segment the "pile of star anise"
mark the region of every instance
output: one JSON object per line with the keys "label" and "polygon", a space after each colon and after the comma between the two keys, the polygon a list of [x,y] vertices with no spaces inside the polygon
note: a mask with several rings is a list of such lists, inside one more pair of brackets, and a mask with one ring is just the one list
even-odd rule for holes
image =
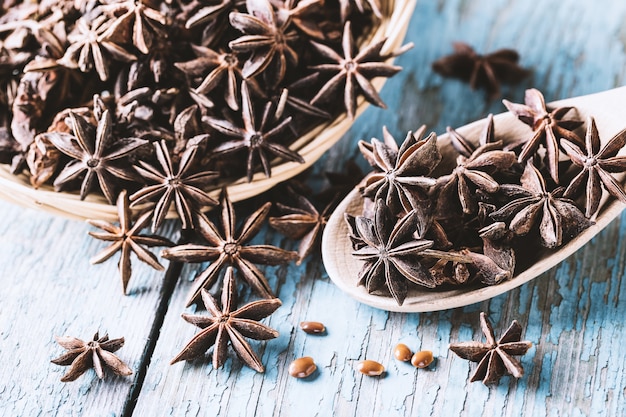
{"label": "pile of star anise", "polygon": [[505,106],[522,122],[530,126],[525,136],[504,143],[495,128],[492,116],[487,117],[480,138],[466,138],[454,130],[448,129],[450,141],[457,154],[455,166],[443,158],[435,133],[423,138],[425,126],[415,133],[409,133],[400,148],[387,130],[383,129],[383,138],[359,143],[362,154],[375,169],[364,180],[360,189],[365,202],[362,216],[346,216],[354,256],[364,262],[357,281],[371,293],[390,294],[400,306],[411,287],[431,288],[478,284],[493,285],[512,278],[517,268],[522,271],[544,249],[557,248],[574,237],[591,224],[599,209],[602,195],[606,192],[626,203],[626,195],[622,185],[612,174],[626,171],[626,157],[617,155],[626,143],[626,129],[609,140],[600,141],[593,117],[585,123],[576,119],[576,109],[571,107],[546,108],[543,96],[538,90],[528,89],[523,105],[503,100]]}
{"label": "pile of star anise", "polygon": [[[101,192],[112,205],[121,189],[128,189],[133,206],[146,201],[158,204],[153,224],[156,228],[173,200],[186,228],[189,224],[191,210],[217,204],[202,192],[208,187],[260,172],[270,177],[272,160],[304,162],[300,154],[288,147],[310,128],[344,112],[353,118],[359,94],[375,105],[385,106],[369,80],[393,75],[401,69],[384,62],[401,51],[381,53],[384,41],[358,47],[355,41],[376,25],[382,14],[378,0],[79,0],[45,0],[39,3],[6,0],[0,7],[0,161],[17,173],[28,171],[34,188],[51,182],[57,191],[79,191],[81,199],[91,192]],[[154,186],[175,175],[180,183],[193,186],[184,192],[160,194],[154,189],[140,191],[145,185]]]}

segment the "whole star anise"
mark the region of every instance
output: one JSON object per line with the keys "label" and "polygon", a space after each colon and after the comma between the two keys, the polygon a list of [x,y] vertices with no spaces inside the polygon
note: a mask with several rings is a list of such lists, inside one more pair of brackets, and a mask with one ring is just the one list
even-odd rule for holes
{"label": "whole star anise", "polygon": [[626,144],[626,129],[621,131],[608,141],[602,148],[598,131],[593,117],[588,118],[585,140],[585,151],[575,144],[566,140],[561,141],[563,148],[575,165],[582,167],[582,171],[572,179],[564,193],[564,197],[573,198],[580,194],[584,188],[586,194],[585,213],[587,217],[593,216],[598,210],[604,187],[610,195],[626,203],[626,195],[622,185],[610,174],[626,171],[626,157],[616,155]]}
{"label": "whole star anise", "polygon": [[112,242],[112,244],[89,260],[93,264],[97,264],[107,260],[120,250],[120,258],[118,264],[118,268],[122,279],[123,291],[126,295],[128,283],[132,275],[131,262],[131,252],[135,253],[139,260],[147,264],[156,270],[163,271],[164,267],[160,264],[156,256],[143,247],[166,246],[174,246],[173,242],[161,236],[140,234],[141,230],[147,226],[152,216],[152,212],[145,212],[132,224],[132,215],[126,190],[122,190],[118,196],[117,207],[119,222],[119,226],[100,220],[86,220],[89,224],[104,231],[102,232],[89,232],[90,236],[100,240]]}
{"label": "whole star anise", "polygon": [[559,141],[562,137],[582,147],[584,145],[574,130],[582,125],[583,121],[573,120],[562,120],[574,107],[560,107],[549,111],[546,106],[543,94],[538,89],[528,89],[525,93],[525,104],[513,103],[507,100],[502,101],[509,111],[532,128],[533,132],[532,136],[507,146],[511,149],[522,146],[518,159],[520,163],[529,160],[536,152],[542,142],[546,150],[546,157],[548,170],[554,181],[558,184],[559,180],[558,164],[559,160]]}
{"label": "whole star anise", "polygon": [[457,159],[457,165],[451,174],[441,176],[437,180],[437,185],[440,189],[439,203],[443,210],[450,210],[451,194],[456,194],[464,213],[469,214],[477,211],[477,206],[475,189],[478,188],[488,193],[496,193],[499,188],[498,182],[489,175],[509,168],[516,162],[517,158],[514,152],[502,150],[502,141],[493,142],[494,132],[493,116],[490,114],[487,119],[485,127],[479,139],[479,147],[475,146],[468,140],[453,129],[447,128],[453,146],[460,154]]}
{"label": "whole star anise", "polygon": [[[420,219],[417,211],[413,210],[397,221],[382,199],[378,199],[376,203],[374,220],[359,215],[354,221],[356,231],[362,243],[352,253],[355,258],[365,262],[359,274],[359,280],[358,285],[364,285],[370,294],[386,287],[398,305],[402,305],[409,289],[409,282],[428,288],[436,287],[437,283],[424,263],[424,258],[437,259],[446,259],[450,261],[469,262],[468,258],[459,254],[432,249],[434,242],[421,238],[426,231],[424,227],[425,219]],[[417,230],[418,238],[413,237]]]}
{"label": "whole star anise", "polygon": [[442,76],[457,78],[469,83],[472,89],[482,88],[486,90],[489,100],[499,96],[501,83],[517,83],[529,75],[529,71],[517,65],[521,56],[513,49],[500,49],[484,55],[479,54],[468,44],[461,42],[453,42],[454,53],[439,59],[432,64],[433,70]]}
{"label": "whole star anise", "polygon": [[405,46],[389,55],[381,56],[381,51],[386,39],[380,41],[366,47],[355,54],[350,21],[345,23],[342,40],[343,57],[328,46],[312,41],[311,42],[320,55],[333,62],[310,67],[314,70],[324,73],[335,73],[311,100],[311,105],[317,105],[334,97],[333,93],[340,85],[344,83],[344,104],[349,118],[354,119],[356,110],[356,97],[358,91],[362,92],[366,100],[379,107],[387,108],[370,80],[376,77],[391,77],[401,70],[401,67],[384,63],[389,57],[401,54],[410,48],[411,44]]}
{"label": "whole star anise", "polygon": [[366,160],[376,169],[365,177],[362,191],[363,195],[373,200],[383,199],[385,203],[393,213],[407,212],[412,210],[416,200],[424,199],[429,188],[436,184],[436,180],[428,176],[442,159],[436,142],[437,138],[433,132],[427,138],[421,139],[427,127],[423,126],[415,133],[409,132],[399,149],[395,140],[385,127],[383,127],[383,141],[373,138],[370,144],[360,140],[358,146]]}
{"label": "whole star anise", "polygon": [[201,294],[203,303],[211,316],[184,314],[182,316],[184,320],[202,329],[183,349],[170,363],[173,364],[180,361],[193,359],[205,353],[213,345],[213,367],[217,369],[223,365],[227,358],[227,346],[229,341],[237,356],[248,366],[258,372],[264,372],[264,367],[259,358],[244,337],[256,340],[266,340],[278,337],[278,332],[257,321],[269,316],[281,305],[281,301],[277,298],[254,301],[237,309],[237,298],[233,267],[227,267],[222,292],[221,308],[213,296],[203,288]]}
{"label": "whole star anise", "polygon": [[175,169],[165,141],[154,142],[155,153],[160,169],[140,160],[134,167],[145,180],[153,184],[144,187],[130,196],[131,208],[145,202],[156,202],[153,215],[152,232],[156,231],[163,221],[171,205],[174,204],[178,215],[182,222],[183,229],[193,228],[193,213],[199,210],[203,207],[216,205],[217,201],[210,197],[203,189],[217,177],[219,173],[212,171],[201,171],[193,173],[192,167],[195,162],[198,146],[190,146],[183,153],[176,169]]}
{"label": "whole star anise", "polygon": [[304,159],[296,152],[273,140],[288,128],[292,118],[288,117],[279,122],[273,127],[269,126],[274,120],[271,109],[272,103],[267,104],[259,126],[255,120],[255,113],[247,83],[243,81],[241,86],[242,114],[243,127],[237,126],[227,120],[222,120],[209,116],[205,116],[201,119],[218,132],[236,139],[223,142],[214,148],[215,156],[236,152],[247,148],[248,154],[246,167],[248,181],[251,181],[255,170],[256,160],[259,159],[266,177],[271,177],[271,162],[268,154],[278,156],[286,160],[304,163]]}
{"label": "whole star anise", "polygon": [[486,343],[470,341],[450,344],[449,349],[462,358],[474,362],[478,362],[478,366],[469,381],[473,382],[481,380],[485,385],[497,383],[502,376],[509,374],[518,379],[522,377],[524,372],[520,361],[512,356],[522,356],[532,347],[532,343],[528,341],[521,341],[522,328],[515,319],[499,340],[495,339],[493,328],[485,313],[481,311],[480,316],[481,329],[486,339]]}
{"label": "whole star anise", "polygon": [[69,112],[70,126],[74,134],[59,132],[44,132],[43,137],[51,143],[59,150],[73,159],[58,175],[53,184],[58,190],[68,183],[84,175],[80,191],[80,198],[84,199],[91,189],[93,184],[93,179],[97,178],[101,190],[109,202],[113,204],[116,196],[115,192],[116,178],[132,181],[136,179],[134,172],[122,164],[122,160],[141,146],[148,143],[147,140],[135,138],[114,139],[112,129],[113,122],[107,109],[101,116],[96,129],[82,116],[72,111]]}
{"label": "whole star anise", "polygon": [[528,161],[520,181],[522,186],[507,184],[500,185],[500,191],[506,195],[512,197],[512,201],[489,215],[493,220],[500,221],[510,220],[509,229],[516,235],[527,235],[538,222],[539,224],[539,232],[542,246],[549,248],[555,248],[561,246],[565,238],[571,238],[590,225],[589,221],[576,206],[573,201],[562,197],[562,187],[550,192],[546,187],[545,181],[538,169],[533,165],[532,161]]}
{"label": "whole star anise", "polygon": [[115,355],[113,353],[120,349],[124,343],[124,338],[113,339],[109,340],[108,335],[100,337],[97,331],[92,340],[86,343],[82,340],[74,337],[64,336],[55,338],[58,344],[69,351],[50,362],[63,366],[71,365],[70,369],[61,379],[62,382],[69,382],[75,380],[90,368],[94,368],[97,375],[101,380],[104,376],[104,368],[107,367],[117,375],[122,376],[127,376],[132,374],[132,370]]}
{"label": "whole star anise", "polygon": [[254,264],[276,265],[284,264],[297,259],[299,255],[295,252],[288,251],[269,245],[246,245],[260,230],[269,213],[271,203],[266,203],[258,209],[245,220],[238,233],[235,232],[236,218],[232,203],[229,199],[226,189],[223,189],[220,201],[222,227],[223,233],[219,232],[217,227],[202,214],[196,214],[196,229],[207,244],[186,244],[163,250],[161,256],[167,259],[178,261],[197,263],[211,261],[210,265],[200,274],[196,278],[187,301],[187,306],[191,305],[200,295],[202,289],[211,287],[218,278],[220,271],[226,266],[235,266],[247,284],[251,286],[257,294],[265,298],[274,298],[273,293],[264,275]]}

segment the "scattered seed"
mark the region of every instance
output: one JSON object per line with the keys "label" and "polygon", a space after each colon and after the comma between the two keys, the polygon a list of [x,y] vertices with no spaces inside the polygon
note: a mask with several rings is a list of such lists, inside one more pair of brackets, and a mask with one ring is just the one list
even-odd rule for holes
{"label": "scattered seed", "polygon": [[319,322],[311,321],[304,321],[300,323],[300,328],[305,332],[309,334],[317,334],[324,333],[326,329],[323,323]]}
{"label": "scattered seed", "polygon": [[425,368],[429,366],[434,360],[432,351],[425,350],[417,352],[412,356],[411,360],[411,364],[417,368]]}
{"label": "scattered seed", "polygon": [[378,362],[371,360],[364,360],[358,362],[356,367],[358,371],[365,375],[370,376],[379,376],[384,373],[385,369],[383,365]]}
{"label": "scattered seed", "polygon": [[393,353],[394,353],[394,357],[398,360],[406,362],[407,361],[411,360],[411,358],[413,354],[409,347],[406,345],[401,343],[397,345],[396,346]]}
{"label": "scattered seed", "polygon": [[289,365],[288,373],[293,377],[298,378],[305,378],[311,375],[317,368],[312,357],[302,357],[295,360]]}

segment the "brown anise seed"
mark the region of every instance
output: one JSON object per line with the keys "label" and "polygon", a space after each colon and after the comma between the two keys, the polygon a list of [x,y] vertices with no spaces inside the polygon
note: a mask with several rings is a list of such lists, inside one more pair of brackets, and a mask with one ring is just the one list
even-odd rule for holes
{"label": "brown anise seed", "polygon": [[300,328],[305,332],[309,334],[317,334],[324,333],[326,329],[325,328],[324,324],[320,322],[310,321],[304,321],[300,323]]}
{"label": "brown anise seed", "polygon": [[294,360],[289,366],[288,371],[291,376],[297,378],[305,378],[311,375],[317,368],[312,357],[302,357]]}
{"label": "brown anise seed", "polygon": [[394,353],[394,357],[398,360],[405,362],[410,360],[413,355],[412,351],[410,349],[407,345],[401,343],[397,345],[396,346],[393,353]]}
{"label": "brown anise seed", "polygon": [[411,360],[411,364],[417,368],[426,368],[432,363],[434,359],[432,351],[425,350],[417,352],[412,356]]}
{"label": "brown anise seed", "polygon": [[365,375],[370,376],[379,376],[384,373],[385,369],[383,365],[378,362],[371,360],[364,360],[358,362],[356,367],[358,371]]}

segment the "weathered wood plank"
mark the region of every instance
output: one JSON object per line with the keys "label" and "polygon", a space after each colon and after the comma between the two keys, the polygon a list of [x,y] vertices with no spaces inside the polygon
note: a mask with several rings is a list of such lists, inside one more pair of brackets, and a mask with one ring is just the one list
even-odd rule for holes
{"label": "weathered wood plank", "polygon": [[[88,259],[104,247],[104,243],[93,239],[86,234],[91,228],[85,223],[63,219],[0,201],[0,203],[0,344],[0,416],[33,416],[48,415],[71,416],[121,416],[135,382],[147,345],[155,316],[161,297],[164,275],[138,262],[133,262],[134,274],[129,286],[129,296],[123,296],[115,260],[96,266],[89,265]],[[96,331],[107,332],[111,338],[125,337],[125,345],[118,354],[136,373],[132,377],[120,378],[112,374],[100,381],[91,370],[75,382],[64,384],[58,380],[69,369],[52,364],[50,360],[61,355],[65,351],[54,341],[54,336],[71,335],[89,341]]]}

